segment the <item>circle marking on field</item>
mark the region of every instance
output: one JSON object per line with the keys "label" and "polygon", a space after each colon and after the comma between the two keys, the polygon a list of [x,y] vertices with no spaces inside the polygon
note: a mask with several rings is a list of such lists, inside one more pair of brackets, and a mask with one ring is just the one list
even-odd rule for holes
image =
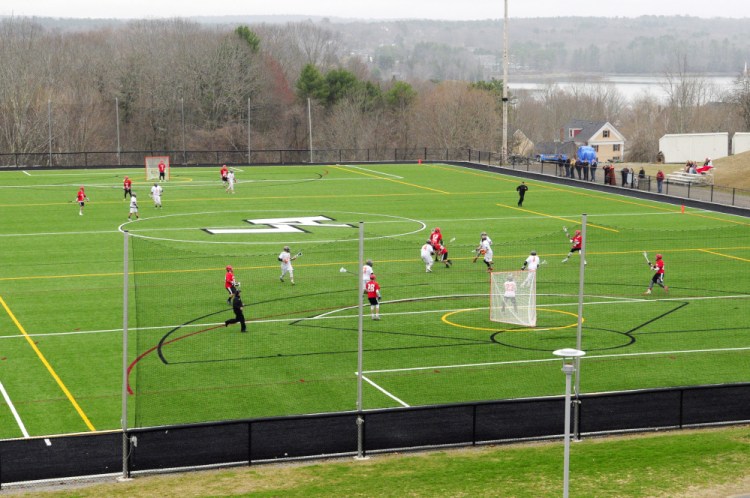
{"label": "circle marking on field", "polygon": [[[462,325],[449,320],[448,317],[462,312],[473,311],[487,308],[470,308],[449,312],[441,317],[441,321],[449,325],[461,328],[484,331],[497,332],[509,332],[532,331],[545,331],[566,329],[577,326],[577,321],[571,324],[562,326],[542,328],[530,327],[507,329],[500,329]],[[577,314],[572,312],[560,310],[542,308],[537,311],[546,312],[558,313],[577,317]]]}

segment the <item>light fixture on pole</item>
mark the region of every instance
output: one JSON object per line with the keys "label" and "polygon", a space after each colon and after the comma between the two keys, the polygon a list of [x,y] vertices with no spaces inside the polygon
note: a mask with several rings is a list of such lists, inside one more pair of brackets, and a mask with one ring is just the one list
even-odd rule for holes
{"label": "light fixture on pole", "polygon": [[571,422],[571,381],[572,375],[576,370],[576,360],[584,356],[586,353],[580,350],[571,348],[566,348],[553,351],[554,355],[562,358],[563,364],[562,370],[566,377],[565,404],[564,441],[564,470],[563,493],[563,498],[568,498],[569,494],[569,466]]}

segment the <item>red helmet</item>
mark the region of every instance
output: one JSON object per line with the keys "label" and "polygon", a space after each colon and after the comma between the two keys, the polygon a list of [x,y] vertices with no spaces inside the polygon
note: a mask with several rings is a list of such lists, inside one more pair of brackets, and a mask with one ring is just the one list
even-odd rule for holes
{"label": "red helmet", "polygon": [[437,226],[434,230],[434,232],[438,232],[438,233],[442,230],[438,227]]}
{"label": "red helmet", "polygon": [[372,280],[375,280],[376,278],[376,276],[373,272],[370,276],[371,281]]}
{"label": "red helmet", "polygon": [[576,230],[575,233],[576,235],[580,235],[581,233],[581,231],[580,230]]}
{"label": "red helmet", "polygon": [[662,259],[662,255],[660,254],[656,254],[655,256],[656,260],[660,260]]}
{"label": "red helmet", "polygon": [[233,269],[234,268],[230,265],[227,265],[226,268],[227,271],[232,271]]}

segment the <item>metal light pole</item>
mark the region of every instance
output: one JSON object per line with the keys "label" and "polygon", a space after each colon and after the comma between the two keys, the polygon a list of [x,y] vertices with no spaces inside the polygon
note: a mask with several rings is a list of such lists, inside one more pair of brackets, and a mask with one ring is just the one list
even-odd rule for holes
{"label": "metal light pole", "polygon": [[186,153],[185,132],[185,121],[184,102],[184,98],[182,97],[180,98],[181,108],[181,115],[182,141],[183,161],[183,165],[187,165]]}
{"label": "metal light pole", "polygon": [[571,410],[571,381],[572,375],[576,370],[576,361],[586,354],[584,352],[576,349],[568,348],[553,351],[554,355],[562,358],[563,362],[562,370],[566,376],[565,410],[564,443],[564,470],[563,493],[563,498],[569,498],[569,470]]}
{"label": "metal light pole", "polygon": [[121,164],[121,160],[120,139],[120,134],[119,111],[119,99],[117,96],[115,99],[116,122],[117,148],[117,154],[118,166],[122,165]]}
{"label": "metal light pole", "polygon": [[509,61],[508,50],[508,0],[504,0],[504,14],[503,37],[503,87],[502,100],[503,122],[502,145],[502,154],[501,163],[506,165],[508,156],[508,70]]}

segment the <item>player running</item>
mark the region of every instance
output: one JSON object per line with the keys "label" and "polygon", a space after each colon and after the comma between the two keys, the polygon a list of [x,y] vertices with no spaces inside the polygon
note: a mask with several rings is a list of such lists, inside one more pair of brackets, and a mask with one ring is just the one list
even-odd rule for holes
{"label": "player running", "polygon": [[[574,235],[571,239],[568,234],[567,229],[564,227],[565,234],[569,239],[572,246],[568,254],[562,262],[563,263],[567,262],[572,255],[576,252],[580,252],[582,248],[582,236],[580,230],[576,230]],[[588,264],[584,260],[584,265]]]}
{"label": "player running", "polygon": [[154,185],[151,189],[150,197],[153,199],[156,208],[162,208],[161,200],[161,196],[163,189],[158,183],[154,183]]}
{"label": "player running", "polygon": [[123,185],[124,195],[123,199],[127,198],[129,195],[132,199],[132,180],[127,176],[125,176],[123,180]]}
{"label": "player running", "polygon": [[86,200],[87,202],[90,199],[86,196],[84,186],[81,186],[78,191],[76,195],[76,201],[79,205],[79,216],[82,216]]}
{"label": "player running", "polygon": [[523,271],[528,271],[529,272],[521,286],[525,287],[529,285],[537,269],[541,263],[536,251],[532,250],[529,255],[524,262],[521,269]]}
{"label": "player running", "polygon": [[295,286],[293,271],[293,267],[291,262],[297,258],[297,256],[292,256],[290,252],[290,246],[284,246],[283,250],[279,255],[277,259],[281,262],[281,273],[280,280],[283,284],[284,280],[284,276],[288,273],[289,275],[291,284]]}
{"label": "player running", "polygon": [[373,320],[380,320],[379,309],[380,297],[381,299],[380,287],[376,279],[376,275],[373,273],[371,273],[369,282],[365,286],[365,291],[369,300],[371,308],[371,316]]}
{"label": "player running", "polygon": [[221,180],[225,188],[227,186],[228,178],[228,173],[229,171],[226,165],[227,164],[223,164],[221,169],[220,172]]}
{"label": "player running", "polygon": [[137,221],[139,218],[138,210],[137,197],[135,193],[132,193],[131,196],[130,200],[129,209],[128,219],[130,220],[133,214],[134,215]]}
{"label": "player running", "polygon": [[228,304],[231,304],[233,298],[237,292],[237,288],[239,285],[236,281],[233,271],[233,267],[231,265],[227,265],[226,268],[225,281],[224,285],[229,294],[227,301]]}
{"label": "player running", "polygon": [[487,272],[491,272],[494,271],[493,264],[493,259],[492,240],[488,236],[486,232],[482,232],[480,236],[480,242],[476,249],[475,248],[476,254],[472,262],[475,263],[480,256],[483,256],[483,260],[487,267]]}
{"label": "player running", "polygon": [[665,293],[668,293],[669,288],[664,284],[665,266],[664,261],[661,254],[656,254],[655,256],[656,260],[653,264],[649,263],[650,268],[655,272],[652,278],[648,288],[643,294],[647,295],[651,294],[654,284],[658,284],[660,286],[664,289]]}
{"label": "player running", "polygon": [[236,181],[234,171],[229,170],[227,177],[227,183],[226,192],[231,192],[233,195],[235,192],[235,185]]}
{"label": "player running", "polygon": [[436,262],[438,258],[438,248],[442,245],[443,241],[440,227],[435,227],[431,233],[429,237],[429,241],[434,250],[435,258]]}
{"label": "player running", "polygon": [[426,268],[426,272],[432,272],[433,258],[435,252],[429,240],[421,247],[421,259],[425,264]]}
{"label": "player running", "polygon": [[363,288],[365,287],[370,280],[370,276],[372,275],[373,271],[373,261],[368,259],[363,266],[362,270]]}

